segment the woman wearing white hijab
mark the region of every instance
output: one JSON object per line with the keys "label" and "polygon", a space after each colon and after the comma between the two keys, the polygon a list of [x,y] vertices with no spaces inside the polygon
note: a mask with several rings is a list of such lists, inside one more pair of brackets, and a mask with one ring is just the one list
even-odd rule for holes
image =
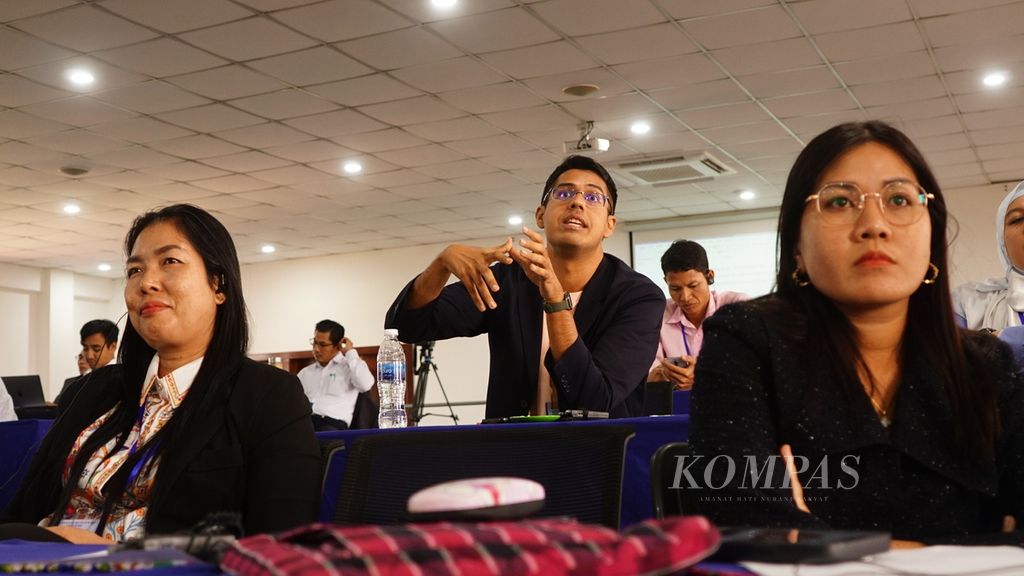
{"label": "woman wearing white hijab", "polygon": [[998,208],[996,219],[996,239],[1000,250],[999,255],[1006,272],[1005,276],[961,285],[953,292],[954,308],[958,323],[970,329],[979,330],[986,329],[998,333],[1000,338],[1011,345],[1019,361],[1024,353],[1024,279],[1024,182],[1020,182],[1005,198]]}

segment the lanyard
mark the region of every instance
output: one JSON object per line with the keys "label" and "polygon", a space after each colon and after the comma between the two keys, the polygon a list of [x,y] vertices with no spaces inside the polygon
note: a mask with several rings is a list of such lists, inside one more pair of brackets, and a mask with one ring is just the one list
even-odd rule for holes
{"label": "lanyard", "polygon": [[687,341],[685,329],[685,325],[680,321],[680,328],[681,334],[686,356],[691,356],[690,349]]}
{"label": "lanyard", "polygon": [[1022,326],[1024,326],[1024,312],[1018,311],[1017,314]]}
{"label": "lanyard", "polygon": [[[145,463],[151,459],[159,442],[147,447],[145,452],[133,466],[125,485],[126,488],[131,486],[138,477]],[[128,459],[133,456],[142,440],[143,429],[142,426],[147,402],[144,400],[142,404],[138,407],[137,416],[138,436],[129,451]]]}

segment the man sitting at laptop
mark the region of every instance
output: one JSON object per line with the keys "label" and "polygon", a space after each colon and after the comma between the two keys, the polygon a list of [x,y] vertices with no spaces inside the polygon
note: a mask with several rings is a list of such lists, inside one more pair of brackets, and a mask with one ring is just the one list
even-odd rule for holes
{"label": "man sitting at laptop", "polygon": [[17,420],[17,416],[14,407],[13,400],[8,392],[6,387],[3,383],[2,379],[0,379],[0,422]]}

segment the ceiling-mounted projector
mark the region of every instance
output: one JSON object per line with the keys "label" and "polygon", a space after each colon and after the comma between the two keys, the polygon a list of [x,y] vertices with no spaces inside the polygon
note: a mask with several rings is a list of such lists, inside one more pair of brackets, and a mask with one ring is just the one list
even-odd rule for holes
{"label": "ceiling-mounted projector", "polygon": [[603,138],[592,137],[594,125],[593,121],[588,121],[580,124],[579,127],[580,135],[577,140],[564,141],[563,148],[565,154],[597,154],[609,150],[610,146],[610,140]]}

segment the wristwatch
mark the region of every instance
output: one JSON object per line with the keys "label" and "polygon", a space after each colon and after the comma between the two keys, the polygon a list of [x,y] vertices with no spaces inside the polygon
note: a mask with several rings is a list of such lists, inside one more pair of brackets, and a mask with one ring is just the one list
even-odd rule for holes
{"label": "wristwatch", "polygon": [[545,313],[552,313],[567,310],[572,310],[573,304],[571,296],[569,292],[565,292],[562,300],[552,303],[545,300],[542,304],[542,307]]}

